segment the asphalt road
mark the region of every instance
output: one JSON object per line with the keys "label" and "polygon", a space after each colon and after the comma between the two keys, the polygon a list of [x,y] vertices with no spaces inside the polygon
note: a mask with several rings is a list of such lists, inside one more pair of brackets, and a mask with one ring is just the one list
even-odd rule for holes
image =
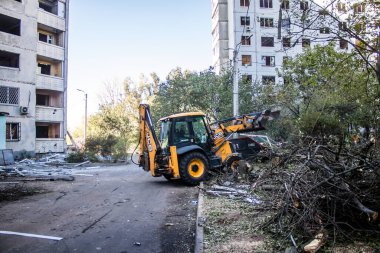
{"label": "asphalt road", "polygon": [[163,178],[154,178],[134,165],[113,166],[96,169],[78,171],[77,173],[88,175],[76,176],[76,180],[72,182],[45,182],[40,184],[50,192],[31,196],[12,202],[0,202],[0,230],[37,234],[52,236],[63,237],[61,241],[0,234],[0,252],[47,252],[116,252],[120,253],[145,252],[193,252],[195,231],[197,188],[185,186],[179,183],[168,182]]}

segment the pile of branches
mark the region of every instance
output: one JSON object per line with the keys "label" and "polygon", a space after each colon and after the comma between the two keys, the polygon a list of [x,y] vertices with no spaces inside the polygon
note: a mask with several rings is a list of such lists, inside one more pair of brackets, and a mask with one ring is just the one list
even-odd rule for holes
{"label": "pile of branches", "polygon": [[267,168],[251,173],[256,176],[252,180],[252,187],[254,191],[261,191],[267,208],[274,211],[271,216],[261,227],[277,235],[281,235],[288,239],[297,247],[309,252],[314,252],[327,242],[345,241],[358,239],[358,235],[365,238],[369,236],[380,237],[379,213],[380,209],[380,157],[378,152],[374,152],[373,143],[369,143],[361,147],[348,149],[317,145],[313,145],[293,147],[290,151],[274,160]]}

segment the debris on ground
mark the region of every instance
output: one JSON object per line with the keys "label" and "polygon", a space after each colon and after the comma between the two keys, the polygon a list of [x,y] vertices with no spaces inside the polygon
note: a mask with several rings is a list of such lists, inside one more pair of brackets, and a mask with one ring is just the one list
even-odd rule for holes
{"label": "debris on ground", "polygon": [[[313,144],[293,146],[283,150],[281,154],[272,154],[270,159],[258,161],[254,159],[250,162],[239,164],[238,173],[234,170],[234,175],[220,175],[207,184],[204,190],[209,199],[234,205],[239,215],[257,211],[254,223],[247,223],[241,226],[249,226],[250,236],[259,235],[270,235],[272,242],[271,248],[276,252],[283,252],[287,249],[291,252],[316,252],[322,249],[338,248],[349,243],[355,245],[359,242],[366,242],[369,248],[380,249],[380,219],[379,215],[380,207],[380,151],[373,149],[371,142],[361,146],[347,148],[328,145]],[[226,215],[231,216],[233,206],[229,212],[224,212],[222,208],[214,208],[209,215],[205,226],[215,227],[215,219],[210,225],[210,219],[215,213],[219,220]],[[230,216],[227,220],[223,220],[223,229],[215,234],[228,230],[226,226],[233,220]],[[239,206],[251,202],[248,208]]]}

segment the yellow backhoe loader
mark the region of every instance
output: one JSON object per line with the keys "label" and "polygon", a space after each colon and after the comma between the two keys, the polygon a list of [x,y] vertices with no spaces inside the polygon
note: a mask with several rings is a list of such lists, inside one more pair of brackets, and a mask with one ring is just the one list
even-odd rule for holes
{"label": "yellow backhoe loader", "polygon": [[146,171],[149,171],[153,177],[163,176],[169,180],[180,179],[190,185],[195,185],[204,180],[207,174],[208,170],[221,168],[225,166],[233,168],[239,160],[252,155],[258,152],[257,143],[247,137],[237,138],[233,138],[234,133],[250,132],[264,130],[264,126],[267,121],[279,116],[279,112],[273,112],[269,111],[253,113],[218,121],[208,124],[207,119],[205,114],[201,112],[192,112],[175,114],[167,117],[161,118],[160,136],[157,138],[151,116],[149,105],[142,103],[139,107],[139,126],[140,134],[139,139],[140,149],[138,165]]}

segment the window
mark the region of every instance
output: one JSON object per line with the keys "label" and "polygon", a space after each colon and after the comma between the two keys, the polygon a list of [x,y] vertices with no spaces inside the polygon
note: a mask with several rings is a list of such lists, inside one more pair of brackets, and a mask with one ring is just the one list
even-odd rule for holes
{"label": "window", "polygon": [[185,121],[180,121],[175,123],[175,127],[174,132],[175,130],[174,137],[174,142],[175,144],[187,142],[190,142],[191,136],[190,138],[189,123]]}
{"label": "window", "polygon": [[324,28],[320,28],[320,33],[323,34],[329,34],[330,33],[330,29],[327,27],[322,27]]}
{"label": "window", "polygon": [[273,20],[273,18],[260,18],[260,26],[263,27],[274,27]]}
{"label": "window", "polygon": [[281,27],[286,29],[290,29],[290,18],[284,18],[286,19],[281,19]]}
{"label": "window", "polygon": [[363,13],[365,10],[365,4],[363,3],[356,3],[358,4],[354,4],[353,9],[354,7],[354,14],[356,14]]}
{"label": "window", "polygon": [[251,36],[241,36],[241,44],[244,45],[251,45]]}
{"label": "window", "polygon": [[0,51],[0,66],[14,68],[19,68],[19,54],[17,54],[5,51]]}
{"label": "window", "polygon": [[252,75],[242,75],[242,82],[247,83],[252,83]]}
{"label": "window", "polygon": [[319,9],[319,14],[320,16],[324,16],[329,15],[329,14],[328,10],[324,9],[320,10]]}
{"label": "window", "polygon": [[245,66],[251,66],[252,64],[251,55],[242,55],[242,65]]}
{"label": "window", "polygon": [[311,42],[310,39],[302,39],[302,47],[310,47]]}
{"label": "window", "polygon": [[245,26],[249,26],[250,24],[250,17],[241,17],[241,25]]}
{"label": "window", "polygon": [[300,9],[305,11],[309,9],[309,3],[306,1],[301,1],[300,4]]}
{"label": "window", "polygon": [[264,47],[274,47],[274,37],[261,37],[261,46]]}
{"label": "window", "polygon": [[289,37],[283,37],[283,42],[282,40],[283,43],[283,45],[284,49],[286,47],[291,47],[291,38]]}
{"label": "window", "polygon": [[250,0],[240,0],[240,6],[244,7],[248,7],[250,4]]}
{"label": "window", "polygon": [[262,56],[262,58],[263,66],[267,66],[274,67],[275,65],[275,57],[273,56]]}
{"label": "window", "polygon": [[345,39],[340,39],[340,49],[348,49],[348,41],[344,40]]}
{"label": "window", "polygon": [[8,16],[1,14],[0,15],[0,31],[3,32],[11,34],[20,36],[20,34],[21,20]]}
{"label": "window", "polygon": [[50,104],[50,99],[49,95],[39,94],[37,94],[36,97],[36,105],[45,106],[49,106]]}
{"label": "window", "polygon": [[6,123],[6,141],[10,142],[13,141],[20,141],[21,138],[20,137],[21,133],[20,128],[21,124],[19,123]]}
{"label": "window", "polygon": [[262,84],[266,85],[270,85],[275,83],[275,76],[262,76]]}
{"label": "window", "polygon": [[347,7],[345,3],[339,2],[337,6],[338,11],[341,12],[347,12]]}
{"label": "window", "polygon": [[51,65],[47,64],[38,63],[38,67],[40,70],[40,72],[38,73],[46,75],[51,75]]}
{"label": "window", "polygon": [[53,37],[52,35],[48,35],[43,33],[39,33],[39,41],[45,42],[46,43],[53,44]]}
{"label": "window", "polygon": [[19,88],[3,86],[0,86],[0,103],[3,104],[9,104],[18,105],[19,103]]}
{"label": "window", "polygon": [[347,29],[347,22],[339,22],[339,30],[346,31]]}
{"label": "window", "polygon": [[272,0],[260,0],[260,7],[263,8],[273,8],[273,4]]}
{"label": "window", "polygon": [[206,144],[207,144],[208,136],[208,132],[207,132],[205,124],[202,117],[197,117],[192,119],[192,124],[194,135],[194,139],[195,143],[200,145],[203,146]]}
{"label": "window", "polygon": [[52,123],[36,122],[36,138],[61,138],[61,136],[60,123]]}
{"label": "window", "polygon": [[281,8],[285,10],[286,10],[290,9],[290,5],[289,0],[283,0],[281,4]]}

